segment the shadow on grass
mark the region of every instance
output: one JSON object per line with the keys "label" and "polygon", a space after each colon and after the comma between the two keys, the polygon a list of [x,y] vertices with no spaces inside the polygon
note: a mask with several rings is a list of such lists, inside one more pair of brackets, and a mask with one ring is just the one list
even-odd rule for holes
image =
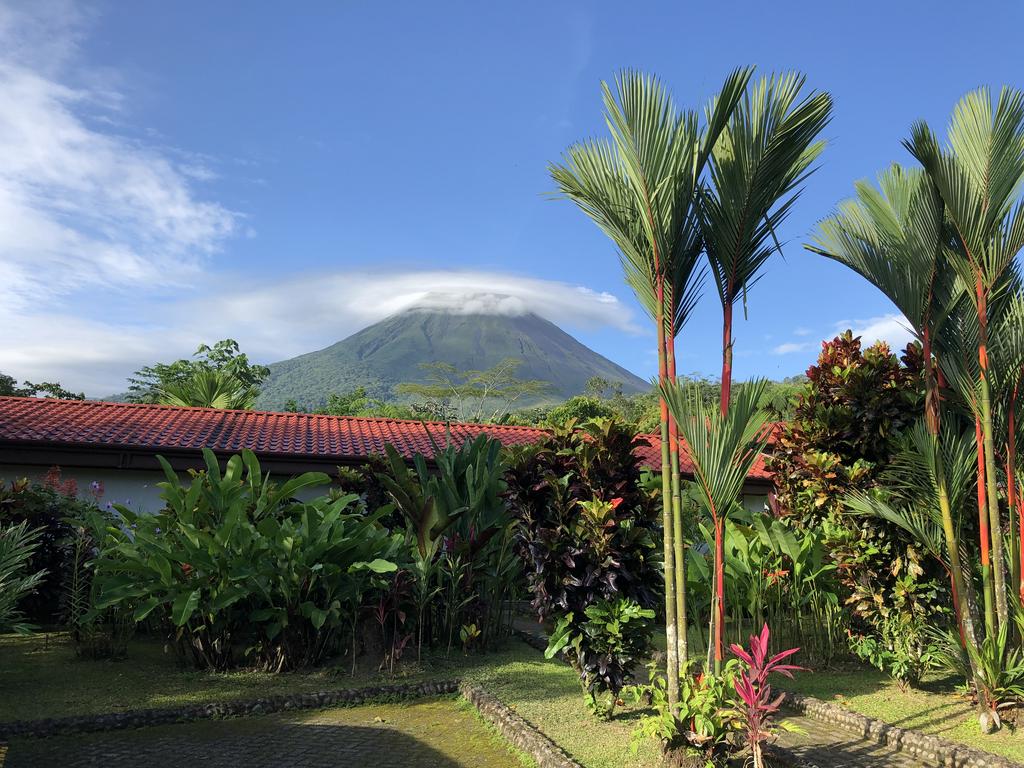
{"label": "shadow on grass", "polygon": [[217,731],[206,729],[201,732],[187,726],[174,726],[131,733],[103,734],[76,738],[73,744],[61,738],[16,742],[9,751],[6,764],[8,768],[39,768],[56,765],[71,768],[102,765],[108,768],[126,768],[144,765],[148,768],[177,768],[182,765],[197,766],[245,766],[249,768],[276,768],[280,766],[369,766],[385,764],[391,768],[420,768],[425,765],[440,768],[462,768],[467,765],[507,768],[518,765],[513,757],[496,749],[492,760],[487,754],[474,754],[461,743],[458,751],[473,763],[455,759],[414,737],[395,729],[347,725],[272,723],[262,722],[259,730],[247,722],[222,724]]}

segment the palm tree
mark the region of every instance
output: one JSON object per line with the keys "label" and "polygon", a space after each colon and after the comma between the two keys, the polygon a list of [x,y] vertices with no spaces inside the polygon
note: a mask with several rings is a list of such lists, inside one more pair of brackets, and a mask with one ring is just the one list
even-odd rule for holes
{"label": "palm tree", "polygon": [[[700,176],[709,153],[749,80],[751,70],[737,70],[728,76],[702,130],[696,112],[678,110],[659,79],[635,72],[625,71],[615,80],[615,92],[606,82],[601,85],[610,139],[594,139],[570,146],[560,162],[548,168],[562,195],[576,203],[617,246],[626,280],[656,325],[660,383],[670,379],[669,359],[674,357],[674,338],[695,302],[695,274],[700,253],[699,236],[695,231],[695,205]],[[680,661],[685,658],[685,597],[682,591],[683,544],[680,506],[673,507],[673,479],[678,477],[678,456],[666,404],[662,400],[660,417],[669,703],[676,707]]]}
{"label": "palm tree", "polygon": [[826,144],[817,137],[830,120],[832,104],[829,94],[812,92],[798,101],[806,79],[801,75],[794,73],[763,77],[746,92],[714,146],[710,162],[710,183],[702,189],[700,215],[702,234],[713,278],[723,307],[723,349],[721,407],[724,413],[730,400],[733,352],[733,306],[756,282],[766,261],[780,246],[774,234],[789,213],[800,192],[800,186],[812,171],[812,165]]}
{"label": "palm tree", "polygon": [[[727,412],[723,414],[718,405],[705,403],[697,386],[664,381],[659,389],[685,440],[692,464],[698,497],[714,522],[716,542],[722,540],[725,520],[739,505],[740,495],[745,481],[767,442],[767,414],[758,407],[766,386],[766,380],[755,380],[739,390]],[[715,593],[719,596],[714,602],[713,610],[716,628],[724,627],[724,604],[720,597],[724,592],[724,571],[716,571]],[[723,658],[722,638],[720,632],[715,638],[714,661],[716,674],[721,673]]]}
{"label": "palm tree", "polygon": [[925,169],[942,200],[953,235],[952,264],[963,282],[977,321],[977,415],[981,428],[981,442],[992,549],[996,612],[1000,626],[1008,624],[1009,614],[1005,581],[1005,561],[1000,520],[989,348],[993,305],[1013,280],[1008,280],[1009,273],[1015,273],[1015,258],[1024,246],[1024,209],[1018,199],[1024,175],[1024,93],[1004,86],[995,104],[987,87],[969,93],[958,102],[948,129],[948,144],[943,148],[925,121],[916,122],[905,145]]}
{"label": "palm tree", "polygon": [[962,610],[956,611],[961,638],[977,644],[970,612],[963,609],[969,584],[964,579],[960,556],[959,525],[955,517],[958,508],[951,498],[943,451],[939,449],[942,415],[938,367],[935,352],[935,341],[949,319],[958,295],[954,272],[949,268],[943,204],[925,173],[894,164],[879,175],[877,188],[864,180],[855,185],[856,197],[840,204],[836,213],[819,223],[808,249],[846,265],[877,287],[901,311],[923,348],[925,395],[924,420],[931,445],[926,452],[932,459],[931,470],[954,593]]}
{"label": "palm tree", "polygon": [[[813,164],[825,146],[817,137],[830,120],[832,103],[829,94],[812,92],[800,98],[806,78],[793,73],[764,77],[747,90],[715,144],[710,159],[709,183],[701,189],[700,226],[710,268],[723,310],[722,363],[720,410],[724,416],[730,405],[733,355],[733,307],[759,278],[763,265],[780,246],[774,233],[788,215]],[[715,583],[723,584],[724,555],[720,521],[715,520]],[[713,630],[716,659],[720,659],[724,629],[716,619]],[[724,596],[720,591],[715,596],[719,609],[715,616],[722,616]]]}
{"label": "palm tree", "polygon": [[259,394],[258,388],[241,382],[229,369],[204,368],[194,371],[189,378],[176,382],[165,383],[157,391],[156,402],[167,405],[227,409],[252,409]]}

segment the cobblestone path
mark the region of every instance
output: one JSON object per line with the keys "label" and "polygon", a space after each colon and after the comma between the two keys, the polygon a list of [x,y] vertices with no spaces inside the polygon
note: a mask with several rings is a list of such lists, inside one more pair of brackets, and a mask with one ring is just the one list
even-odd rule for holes
{"label": "cobblestone path", "polygon": [[470,710],[460,707],[453,699],[421,701],[406,705],[389,704],[176,725],[44,739],[15,740],[10,745],[5,768],[125,768],[132,767],[147,768],[233,768],[364,768],[522,768],[522,763],[497,736],[493,735]]}
{"label": "cobblestone path", "polygon": [[783,733],[778,743],[812,766],[827,768],[922,768],[930,765],[898,751],[846,731],[834,725],[801,714],[787,714],[786,719],[803,729],[805,734]]}

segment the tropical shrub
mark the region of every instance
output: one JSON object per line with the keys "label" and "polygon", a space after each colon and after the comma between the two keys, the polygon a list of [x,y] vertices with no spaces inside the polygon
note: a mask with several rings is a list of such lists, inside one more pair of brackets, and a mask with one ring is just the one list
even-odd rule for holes
{"label": "tropical shrub", "polygon": [[643,659],[650,648],[654,610],[641,608],[635,601],[619,598],[613,602],[602,601],[586,606],[583,617],[577,617],[571,611],[560,618],[551,636],[545,654],[546,658],[552,658],[559,653],[565,655],[584,681],[591,709],[604,715],[611,716],[631,667]]}
{"label": "tropical shrub", "polygon": [[[747,744],[752,753],[754,768],[764,768],[763,744],[775,738],[776,734],[774,719],[784,698],[784,693],[772,699],[772,690],[767,678],[776,673],[792,679],[794,672],[803,668],[782,662],[799,651],[796,647],[768,657],[770,631],[766,623],[758,636],[750,636],[748,650],[735,643],[729,650],[744,664],[732,683],[739,698],[737,710],[739,726],[743,730]],[[782,722],[779,727],[792,730],[792,726]]]}
{"label": "tropical shrub", "polygon": [[[37,543],[28,567],[31,572],[45,571],[45,575],[32,591],[21,598],[20,608],[30,621],[37,624],[61,624],[66,618],[67,608],[64,598],[65,583],[69,573],[73,543],[73,527],[70,521],[100,511],[98,507],[103,495],[103,485],[95,481],[88,489],[80,489],[75,479],[64,479],[58,467],[52,467],[38,483],[24,479],[0,484],[0,524],[12,525],[24,522],[28,528],[38,531]],[[80,490],[86,490],[80,498]]]}
{"label": "tropical shrub", "polygon": [[256,457],[249,450],[228,459],[223,474],[214,453],[205,450],[206,468],[184,483],[162,458],[166,481],[161,484],[165,508],[156,515],[139,515],[118,506],[125,525],[108,529],[108,539],[95,569],[98,588],[97,611],[113,606],[132,611],[136,622],[152,616],[172,633],[177,650],[198,668],[229,669],[244,657],[260,668],[278,671],[314,664],[340,648],[344,634],[353,633],[364,598],[376,575],[397,570],[391,559],[399,542],[377,523],[378,514],[366,516],[353,509],[354,496],[299,502],[294,497],[300,489],[328,483],[327,475],[310,472],[278,485],[262,474]]}
{"label": "tropical shrub", "polygon": [[801,537],[820,530],[824,547],[834,565],[842,597],[853,617],[853,649],[908,682],[916,678],[929,652],[922,630],[951,600],[940,565],[927,558],[921,543],[898,524],[878,516],[850,512],[846,502],[849,496],[882,493],[886,473],[900,454],[906,438],[917,421],[923,403],[922,357],[919,345],[909,345],[899,360],[883,341],[862,350],[861,340],[849,331],[824,344],[818,362],[807,370],[807,382],[797,401],[793,420],[780,429],[776,440],[769,446],[766,466],[776,477],[775,511],[794,524]]}
{"label": "tropical shrub", "polygon": [[63,587],[64,597],[63,620],[74,650],[79,657],[120,659],[126,655],[128,643],[134,633],[135,622],[130,611],[116,605],[101,609],[97,608],[98,590],[95,569],[103,544],[108,539],[108,528],[114,521],[113,517],[98,510],[86,510],[79,519],[69,519],[71,530],[68,552],[68,562]]}
{"label": "tropical shrub", "polygon": [[[848,652],[847,635],[848,621],[840,601],[836,567],[825,546],[825,535],[820,528],[801,529],[792,518],[777,518],[769,514],[739,510],[724,525],[726,639],[731,642],[767,623],[778,628],[785,642],[801,642],[807,655],[826,664]],[[693,547],[688,551],[687,594],[695,629],[702,635],[709,618],[714,590],[711,557],[714,535],[707,522],[696,522],[694,536],[705,545]],[[700,520],[695,513],[690,519]]]}
{"label": "tropical shrub", "polygon": [[679,759],[665,762],[687,764],[686,758],[698,758],[703,766],[723,764],[735,747],[732,741],[736,723],[735,708],[736,693],[734,684],[740,665],[736,659],[728,659],[719,675],[702,672],[694,673],[691,666],[680,678],[679,702],[675,710],[669,707],[667,681],[658,659],[648,665],[649,679],[648,684],[631,686],[628,690],[633,705],[653,708],[653,713],[642,716],[632,735],[632,749],[637,752],[642,741],[651,738],[659,739],[666,754]]}
{"label": "tropical shrub", "polygon": [[554,407],[548,412],[546,420],[551,424],[557,426],[564,425],[570,422],[581,422],[601,418],[613,418],[616,414],[612,405],[595,396],[585,395],[579,395],[568,399],[564,402]]}
{"label": "tropical shrub", "polygon": [[521,451],[506,476],[508,503],[519,524],[516,546],[522,560],[529,565],[526,576],[534,610],[541,621],[551,621],[557,626],[548,653],[561,652],[577,671],[589,700],[595,703],[607,693],[617,697],[635,660],[649,652],[652,615],[660,599],[661,577],[659,566],[659,513],[650,493],[644,489],[634,453],[637,444],[634,432],[619,422],[604,420],[587,423],[579,429],[556,430],[551,437]]}
{"label": "tropical shrub", "polygon": [[424,644],[444,643],[449,651],[466,626],[475,625],[474,644],[487,647],[510,628],[504,610],[519,582],[520,565],[512,550],[512,523],[503,494],[505,465],[500,442],[483,435],[458,447],[434,445],[434,471],[421,454],[414,457],[411,468],[392,446],[387,447],[388,471],[377,476],[404,521],[405,537],[411,563],[413,600],[415,604],[417,651],[420,656]]}

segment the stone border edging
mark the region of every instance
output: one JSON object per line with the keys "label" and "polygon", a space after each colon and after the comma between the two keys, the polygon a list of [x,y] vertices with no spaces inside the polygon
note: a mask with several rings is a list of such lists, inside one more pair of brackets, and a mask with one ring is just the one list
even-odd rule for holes
{"label": "stone border edging", "polygon": [[473,705],[485,720],[495,726],[504,739],[517,748],[531,756],[536,762],[539,768],[582,768],[579,763],[573,760],[560,746],[498,699],[477,684],[463,683],[459,689],[463,697]]}
{"label": "stone border edging", "polygon": [[[785,704],[812,718],[838,726],[863,738],[946,768],[1021,768],[1021,764],[992,753],[939,737],[892,725],[808,696],[779,690],[785,694]],[[543,651],[547,648],[547,638],[544,634],[513,628],[513,634],[535,649]],[[771,751],[776,759],[794,765],[814,767],[798,758],[789,749],[772,745]]]}
{"label": "stone border edging", "polygon": [[887,723],[812,697],[784,691],[786,705],[812,718],[835,725],[864,738],[947,768],[1020,768],[1020,764],[998,755],[936,736],[898,727]]}
{"label": "stone border edging", "polygon": [[396,698],[413,698],[458,692],[460,680],[456,679],[404,684],[384,685],[310,693],[281,694],[263,698],[234,700],[166,708],[152,708],[124,712],[17,721],[0,723],[0,743],[13,737],[26,737],[39,738],[71,734],[127,729],[222,718],[269,714],[284,711],[354,705]]}

